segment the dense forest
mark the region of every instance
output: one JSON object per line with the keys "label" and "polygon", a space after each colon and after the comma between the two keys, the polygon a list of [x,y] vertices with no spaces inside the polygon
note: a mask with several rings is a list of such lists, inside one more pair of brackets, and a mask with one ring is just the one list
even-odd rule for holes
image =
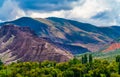
{"label": "dense forest", "polygon": [[79,59],[75,58],[67,62],[63,62],[59,63],[52,61],[35,62],[22,62],[18,61],[17,63],[5,64],[2,63],[2,61],[0,61],[0,77],[120,77],[120,56],[116,56],[116,60],[115,60],[111,62],[107,61],[108,60],[97,59],[93,58],[91,54],[86,54],[82,56],[81,59]]}

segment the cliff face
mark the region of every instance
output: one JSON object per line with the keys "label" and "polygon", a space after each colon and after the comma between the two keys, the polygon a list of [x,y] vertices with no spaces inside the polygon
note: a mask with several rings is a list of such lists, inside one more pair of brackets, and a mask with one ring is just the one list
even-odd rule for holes
{"label": "cliff face", "polygon": [[113,43],[109,45],[108,48],[107,48],[102,52],[107,52],[117,50],[115,49],[120,49],[120,43]]}
{"label": "cliff face", "polygon": [[5,25],[0,28],[0,56],[2,60],[6,63],[7,63],[19,60],[22,61],[39,61],[48,60],[60,62],[67,61],[72,58],[73,58],[73,55],[71,54],[67,51],[59,48],[53,44],[49,42],[44,39],[40,38],[37,37],[33,31],[32,31],[27,27],[20,27],[12,25]]}

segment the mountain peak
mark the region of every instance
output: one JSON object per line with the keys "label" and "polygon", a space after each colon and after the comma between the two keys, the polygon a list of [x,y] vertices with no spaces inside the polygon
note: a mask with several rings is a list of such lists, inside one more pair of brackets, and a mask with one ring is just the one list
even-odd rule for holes
{"label": "mountain peak", "polygon": [[[21,19],[34,19],[30,17],[20,17],[22,18],[18,18]],[[18,20],[18,19],[17,18],[17,20]]]}

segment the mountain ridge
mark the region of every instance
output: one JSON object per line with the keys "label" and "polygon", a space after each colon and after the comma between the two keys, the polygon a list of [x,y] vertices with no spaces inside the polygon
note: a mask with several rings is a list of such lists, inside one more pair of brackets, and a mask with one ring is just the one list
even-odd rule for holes
{"label": "mountain ridge", "polygon": [[37,18],[37,19],[26,17],[22,17],[24,18],[21,18],[17,20],[13,21],[0,24],[2,26],[4,24],[9,23],[13,23],[13,24],[21,26],[21,25],[24,26],[28,25],[39,37],[44,37],[48,38],[52,41],[62,44],[69,45],[73,45],[82,47],[88,49],[88,50],[93,52],[98,51],[102,48],[107,45],[115,39],[119,37],[120,37],[120,32],[119,34],[120,27],[112,26],[114,27],[99,27],[86,23],[82,23],[77,21],[69,20],[66,19],[53,17],[44,19],[42,18]]}

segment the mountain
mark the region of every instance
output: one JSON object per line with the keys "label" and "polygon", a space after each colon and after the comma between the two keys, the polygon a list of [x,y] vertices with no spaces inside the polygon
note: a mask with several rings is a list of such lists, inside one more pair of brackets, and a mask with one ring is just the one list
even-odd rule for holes
{"label": "mountain", "polygon": [[[77,21],[65,19],[61,18],[51,17],[43,19],[44,18],[35,18],[23,17],[16,20],[8,22],[2,23],[0,24],[1,26],[5,24],[13,24],[21,26],[27,26],[31,28],[39,37],[43,37],[48,39],[54,42],[59,44],[59,46],[63,47],[67,45],[72,47],[68,47],[68,50],[74,54],[78,54],[82,52],[93,51],[91,52],[99,51],[99,50],[107,45],[115,39],[120,37],[120,27],[115,26],[107,27],[98,27],[90,24],[78,22]],[[76,48],[78,49],[74,49],[74,47]],[[75,52],[77,53],[74,53]]]}
{"label": "mountain", "polygon": [[21,27],[14,25],[3,25],[0,29],[0,58],[6,63],[13,62],[18,60],[23,61],[39,61],[48,60],[60,62],[68,61],[69,59],[73,58],[73,55],[67,51],[63,49],[57,47],[57,46],[42,38],[40,38],[28,27]]}

